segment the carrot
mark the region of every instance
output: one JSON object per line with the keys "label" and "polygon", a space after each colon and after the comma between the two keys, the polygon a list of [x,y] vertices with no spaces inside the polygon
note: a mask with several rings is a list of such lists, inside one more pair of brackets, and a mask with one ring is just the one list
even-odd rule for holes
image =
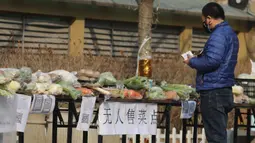
{"label": "carrot", "polygon": [[166,92],[165,93],[165,94],[167,98],[167,99],[172,100],[179,100],[179,95],[178,97],[177,92],[173,91],[168,91]]}
{"label": "carrot", "polygon": [[130,99],[142,99],[143,98],[141,94],[139,92],[132,90],[125,89],[123,93],[125,98]]}
{"label": "carrot", "polygon": [[81,94],[84,95],[93,95],[93,91],[91,89],[85,88],[75,88],[83,93]]}

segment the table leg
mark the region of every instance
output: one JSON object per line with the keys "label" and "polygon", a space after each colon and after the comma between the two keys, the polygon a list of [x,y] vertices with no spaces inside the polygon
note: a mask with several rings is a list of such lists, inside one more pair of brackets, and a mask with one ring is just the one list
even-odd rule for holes
{"label": "table leg", "polygon": [[67,139],[67,143],[72,143],[72,132],[73,118],[72,106],[71,102],[73,101],[70,101],[68,105],[68,124]]}
{"label": "table leg", "polygon": [[122,135],[122,143],[126,143],[127,136],[126,135]]}
{"label": "table leg", "polygon": [[247,109],[247,143],[250,143],[251,139],[251,109]]}
{"label": "table leg", "polygon": [[152,135],[152,143],[156,143],[156,135]]}
{"label": "table leg", "polygon": [[136,136],[136,143],[140,143],[140,135],[138,133]]}
{"label": "table leg", "polygon": [[240,109],[236,108],[235,107],[234,121],[234,140],[233,138],[234,143],[237,143],[237,139],[238,129],[238,115],[239,117],[238,112],[239,114],[238,110]]}
{"label": "table leg", "polygon": [[52,143],[57,143],[57,123],[58,125],[57,120],[57,116],[58,102],[56,101],[54,110],[52,116],[53,116],[52,131]]}
{"label": "table leg", "polygon": [[198,111],[196,108],[194,115],[194,119],[193,132],[193,143],[197,143],[197,134],[198,120]]}
{"label": "table leg", "polygon": [[183,120],[183,126],[182,131],[183,129],[182,136],[182,143],[186,143],[186,139],[187,129],[187,119],[183,119],[182,122]]}
{"label": "table leg", "polygon": [[3,133],[0,133],[0,143],[3,143]]}
{"label": "table leg", "polygon": [[24,133],[22,132],[18,132],[19,138],[19,143],[24,143]]}
{"label": "table leg", "polygon": [[167,112],[166,117],[166,126],[165,139],[165,143],[170,143],[170,118],[171,106],[168,105],[166,108]]}
{"label": "table leg", "polygon": [[103,136],[102,135],[98,135],[98,143],[103,143]]}
{"label": "table leg", "polygon": [[83,131],[83,143],[88,143],[88,131]]}

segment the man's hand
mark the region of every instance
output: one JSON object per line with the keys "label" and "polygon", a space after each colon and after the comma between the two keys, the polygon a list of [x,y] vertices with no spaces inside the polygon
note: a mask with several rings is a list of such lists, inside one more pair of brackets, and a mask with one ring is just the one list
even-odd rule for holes
{"label": "man's hand", "polygon": [[187,55],[187,59],[183,61],[184,63],[188,65],[191,58],[194,58],[190,55]]}

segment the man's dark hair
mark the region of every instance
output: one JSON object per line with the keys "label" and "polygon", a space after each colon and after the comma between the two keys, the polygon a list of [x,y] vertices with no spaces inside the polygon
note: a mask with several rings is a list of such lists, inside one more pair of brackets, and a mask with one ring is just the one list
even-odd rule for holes
{"label": "man's dark hair", "polygon": [[220,18],[224,20],[225,20],[225,18],[224,9],[219,4],[214,2],[211,2],[207,4],[203,7],[202,12],[203,16],[207,17],[209,16],[216,19]]}

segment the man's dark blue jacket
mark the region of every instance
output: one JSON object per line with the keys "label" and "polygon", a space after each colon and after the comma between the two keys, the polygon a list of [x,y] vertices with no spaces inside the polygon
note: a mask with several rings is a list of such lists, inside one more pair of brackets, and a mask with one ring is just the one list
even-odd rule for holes
{"label": "man's dark blue jacket", "polygon": [[233,86],[235,82],[234,79],[234,72],[237,60],[239,45],[238,39],[236,34],[227,22],[222,22],[215,27],[204,47],[203,52],[201,56],[190,59],[189,66],[197,70],[196,87],[197,91],[214,89]]}

